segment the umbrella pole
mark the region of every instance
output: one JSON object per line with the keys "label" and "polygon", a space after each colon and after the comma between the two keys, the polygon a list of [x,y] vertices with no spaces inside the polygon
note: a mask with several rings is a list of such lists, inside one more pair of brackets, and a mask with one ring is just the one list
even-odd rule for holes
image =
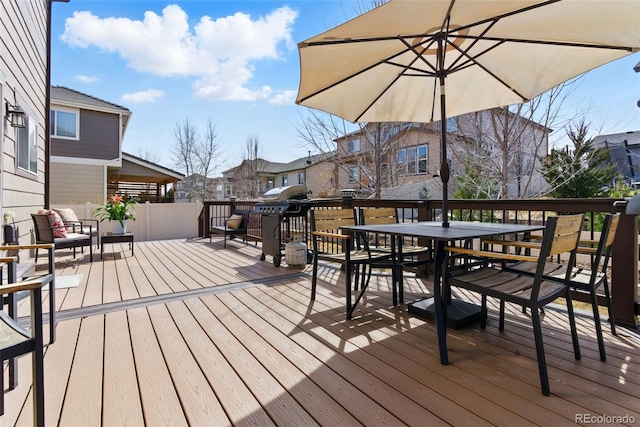
{"label": "umbrella pole", "polygon": [[449,227],[449,220],[448,215],[449,211],[448,206],[448,185],[450,172],[447,157],[446,107],[445,88],[444,52],[442,39],[438,39],[438,63],[440,87],[440,99],[441,121],[441,160],[440,175],[442,182],[443,189],[442,196],[442,227]]}

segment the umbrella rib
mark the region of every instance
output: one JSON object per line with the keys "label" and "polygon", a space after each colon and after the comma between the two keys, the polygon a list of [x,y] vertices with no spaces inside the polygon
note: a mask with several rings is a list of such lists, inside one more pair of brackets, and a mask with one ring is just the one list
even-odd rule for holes
{"label": "umbrella rib", "polygon": [[541,3],[529,6],[516,10],[499,15],[490,17],[474,23],[465,25],[456,29],[460,31],[481,25],[482,25],[488,22],[496,22],[501,19],[526,12],[555,3],[562,1],[563,0],[548,0],[548,1]]}
{"label": "umbrella rib", "polygon": [[572,47],[615,50],[633,51],[633,47],[584,43],[553,41],[526,39],[518,39],[502,37],[481,36],[483,35],[476,36],[465,34],[467,35],[459,35],[456,37],[467,39],[487,41],[492,41],[505,43],[509,42],[510,43],[535,44],[544,45],[561,46]]}

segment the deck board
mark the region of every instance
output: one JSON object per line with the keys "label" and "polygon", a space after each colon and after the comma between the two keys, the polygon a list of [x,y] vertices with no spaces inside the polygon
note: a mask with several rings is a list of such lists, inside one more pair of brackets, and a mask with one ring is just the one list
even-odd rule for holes
{"label": "deck board", "polygon": [[76,349],[60,418],[60,425],[98,425],[101,421],[102,403],[103,363],[103,347],[104,319],[101,315],[84,319],[80,327]]}
{"label": "deck board", "polygon": [[[558,307],[545,310],[543,329],[552,396],[541,395],[530,319],[515,306],[507,305],[506,330],[497,331],[497,305],[490,300],[490,317],[486,330],[474,324],[462,330],[447,330],[451,365],[440,365],[435,325],[408,314],[405,305],[392,306],[389,272],[377,272],[352,321],[345,320],[345,276],[337,265],[321,264],[316,301],[310,303],[310,265],[301,270],[273,266],[270,257],[260,262],[261,248],[231,240],[223,250],[222,239],[189,239],[135,243],[135,257],[125,244],[108,245],[103,262],[96,255],[90,264],[87,254],[74,260],[62,251],[57,263],[57,275],[83,274],[79,287],[56,290],[59,318],[56,342],[45,349],[46,425],[156,426],[209,425],[419,425],[575,425],[575,414],[631,415],[639,420],[640,376],[640,337],[622,327],[615,337],[604,324],[608,361],[600,362],[591,318],[580,315],[577,320],[583,360],[574,361],[566,314]],[[31,425],[30,356],[19,359],[19,388],[5,394],[7,409],[0,425]],[[431,282],[408,274],[405,278],[405,302],[430,294]],[[476,301],[471,293],[454,290],[456,297]],[[21,316],[29,313],[26,299],[19,306]]]}
{"label": "deck board", "polygon": [[103,419],[104,425],[125,425],[138,426],[144,423],[134,360],[129,332],[127,313],[123,312],[111,313],[105,316],[104,375]]}
{"label": "deck board", "polygon": [[145,423],[152,426],[157,425],[186,426],[187,422],[176,390],[173,383],[160,347],[155,334],[146,308],[139,308],[127,311],[135,364],[142,402]]}

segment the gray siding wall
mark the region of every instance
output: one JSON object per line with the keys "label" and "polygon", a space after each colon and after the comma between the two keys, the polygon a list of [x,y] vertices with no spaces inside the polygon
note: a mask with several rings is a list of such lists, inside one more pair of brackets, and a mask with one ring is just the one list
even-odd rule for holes
{"label": "gray siding wall", "polygon": [[[31,243],[29,231],[32,227],[31,214],[44,206],[44,163],[46,98],[47,76],[46,70],[47,54],[46,37],[48,0],[1,0],[0,5],[0,71],[2,103],[2,157],[0,166],[2,170],[2,196],[0,200],[2,211],[12,210],[16,215],[15,221],[18,227],[20,243]],[[5,101],[14,104],[18,104],[27,112],[30,121],[38,125],[38,151],[37,174],[23,174],[18,172],[16,158],[17,149],[16,144],[17,130],[8,126],[4,117]]]}
{"label": "gray siding wall", "polygon": [[107,160],[118,158],[120,154],[120,117],[116,114],[87,110],[80,110],[79,119],[79,140],[72,140],[57,138],[52,138],[52,155],[56,156],[84,158]]}
{"label": "gray siding wall", "polygon": [[51,163],[50,201],[52,205],[80,204],[88,202],[95,203],[102,203],[104,199],[105,186],[104,175],[104,166],[98,165],[88,165],[61,163]]}

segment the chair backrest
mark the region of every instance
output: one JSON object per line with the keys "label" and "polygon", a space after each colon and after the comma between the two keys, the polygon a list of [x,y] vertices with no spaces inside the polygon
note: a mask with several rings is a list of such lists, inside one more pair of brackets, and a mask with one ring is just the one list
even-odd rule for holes
{"label": "chair backrest", "polygon": [[390,224],[397,223],[398,221],[396,208],[364,208],[360,210],[360,223],[369,225],[378,224]]}
{"label": "chair backrest", "polygon": [[606,272],[611,253],[612,246],[615,238],[620,218],[620,213],[614,214],[607,214],[604,219],[603,226],[598,245],[596,249],[594,257],[592,261],[592,270],[594,273],[601,272]]}
{"label": "chair backrest", "polygon": [[[339,228],[342,226],[351,226],[356,225],[355,209],[351,208],[339,208],[335,209],[313,209],[310,211],[311,229],[312,234],[316,232],[331,234],[346,234]],[[316,234],[313,239],[314,246],[314,250],[320,250],[324,252],[334,253],[342,251],[342,242],[334,239],[328,236],[324,237]],[[322,248],[320,248],[319,242],[322,242]]]}
{"label": "chair backrest", "polygon": [[41,243],[54,243],[54,239],[53,232],[50,225],[47,215],[43,214],[31,214],[34,225],[34,228],[36,236],[36,242]]}
{"label": "chair backrest", "polygon": [[540,283],[544,280],[546,262],[552,257],[561,254],[570,253],[565,278],[567,284],[576,259],[576,253],[583,224],[584,214],[577,214],[571,215],[553,216],[548,218],[546,227],[543,233],[543,238],[536,270],[535,283],[531,293],[531,299],[538,299]]}

